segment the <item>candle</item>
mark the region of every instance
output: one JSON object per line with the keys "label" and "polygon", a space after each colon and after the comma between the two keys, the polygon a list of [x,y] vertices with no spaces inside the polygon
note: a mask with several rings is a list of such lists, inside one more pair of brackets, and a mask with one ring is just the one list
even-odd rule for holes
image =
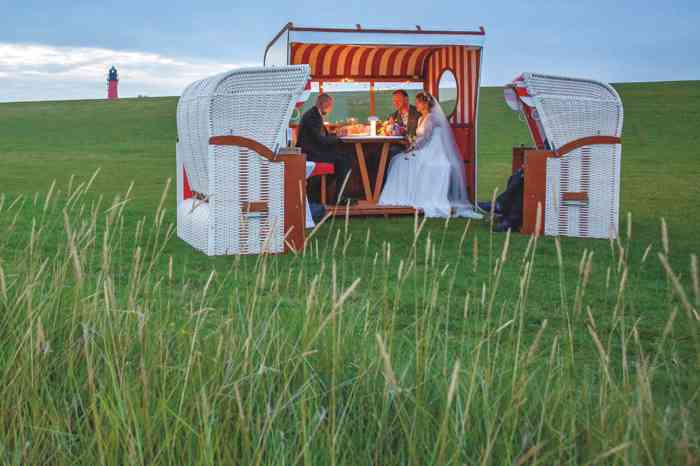
{"label": "candle", "polygon": [[374,138],[377,134],[376,128],[378,119],[376,116],[369,116],[368,120],[370,124],[370,136]]}

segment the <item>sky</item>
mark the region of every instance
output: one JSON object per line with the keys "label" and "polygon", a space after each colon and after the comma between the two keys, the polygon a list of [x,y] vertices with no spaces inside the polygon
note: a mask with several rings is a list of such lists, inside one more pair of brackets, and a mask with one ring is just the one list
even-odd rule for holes
{"label": "sky", "polygon": [[484,85],[501,86],[524,71],[592,78],[608,82],[700,80],[700,0],[672,0],[664,2],[641,0],[581,0],[574,2],[558,0],[477,1],[463,0],[405,0],[401,1],[355,0],[342,2],[299,0],[220,1],[144,0],[103,1],[99,0],[0,0],[0,102],[35,100],[92,99],[105,97],[108,67],[115,65],[119,70],[121,97],[179,95],[188,83],[228,69],[261,64],[265,46],[287,21],[306,26],[347,26],[412,28],[419,24],[425,29],[487,29],[482,81]]}

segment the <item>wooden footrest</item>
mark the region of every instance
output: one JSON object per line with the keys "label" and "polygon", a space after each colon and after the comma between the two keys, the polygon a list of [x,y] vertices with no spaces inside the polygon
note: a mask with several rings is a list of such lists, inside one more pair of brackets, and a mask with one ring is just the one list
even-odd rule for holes
{"label": "wooden footrest", "polygon": [[345,216],[346,214],[350,216],[384,216],[415,215],[416,209],[412,207],[402,206],[384,206],[360,203],[356,204],[358,205],[348,207],[340,206],[326,206],[327,212],[334,216]]}

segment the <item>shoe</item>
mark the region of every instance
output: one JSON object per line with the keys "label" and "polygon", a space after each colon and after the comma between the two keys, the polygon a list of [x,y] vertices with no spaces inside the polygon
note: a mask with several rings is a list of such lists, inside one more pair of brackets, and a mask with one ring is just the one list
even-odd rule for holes
{"label": "shoe", "polygon": [[502,233],[506,232],[509,230],[515,231],[509,223],[505,221],[501,221],[493,225],[492,232]]}
{"label": "shoe", "polygon": [[486,212],[490,212],[491,210],[491,202],[477,202],[477,206],[482,210]]}
{"label": "shoe", "polygon": [[[480,209],[484,211],[489,213],[491,212],[492,204],[491,202],[478,202],[477,204]],[[494,214],[498,215],[502,214],[502,209],[500,203],[496,202],[494,210]]]}
{"label": "shoe", "polygon": [[478,220],[482,220],[484,217],[483,215],[475,211],[470,209],[469,211],[464,212],[463,217],[470,219]]}

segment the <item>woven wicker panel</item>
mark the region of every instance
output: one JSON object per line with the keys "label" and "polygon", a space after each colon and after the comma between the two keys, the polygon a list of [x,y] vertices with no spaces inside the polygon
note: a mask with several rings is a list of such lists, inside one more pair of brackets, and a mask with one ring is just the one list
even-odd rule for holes
{"label": "woven wicker panel", "polygon": [[561,166],[561,158],[551,158],[547,160],[546,181],[545,219],[544,232],[548,235],[566,235],[561,231],[567,229],[565,225],[561,225],[562,222],[567,221],[569,217],[560,219],[560,210],[559,210],[561,195],[560,196],[561,186],[560,180]]}
{"label": "woven wicker panel", "polygon": [[178,236],[187,242],[196,249],[208,254],[209,249],[210,207],[208,203],[196,200],[191,198],[183,201],[178,204],[177,212],[178,228]]}
{"label": "woven wicker panel", "polygon": [[[177,219],[177,236],[183,239],[197,249],[206,253],[208,248],[209,208],[208,204],[191,198],[183,200],[184,195],[183,158],[183,143],[181,139],[176,145],[176,168],[177,190],[177,207],[176,211]],[[188,170],[188,178],[191,179],[190,174]]]}
{"label": "woven wicker panel", "polygon": [[[282,163],[274,163],[249,150],[233,146],[209,146],[212,156],[213,182],[217,189],[210,199],[210,204],[215,221],[212,225],[210,242],[209,255],[280,253],[284,248],[284,168]],[[241,207],[249,202],[264,202],[269,207],[266,213],[245,213]]]}
{"label": "woven wicker panel", "polygon": [[176,144],[176,196],[177,202],[182,201],[184,196],[184,187],[183,170],[181,150],[181,145],[178,141]]}
{"label": "woven wicker panel", "polygon": [[620,145],[602,145],[580,149],[585,152],[588,148],[592,162],[590,163],[591,171],[590,177],[591,185],[588,191],[589,197],[589,208],[590,214],[587,231],[581,231],[581,236],[600,238],[616,238],[618,233],[620,179],[619,175]]}
{"label": "woven wicker panel", "polygon": [[[550,158],[547,162],[547,198],[545,216],[545,233],[551,235],[562,235],[580,237],[605,238],[616,237],[618,232],[619,204],[619,159],[620,145],[598,145],[578,149],[561,158]],[[562,197],[565,192],[586,192],[588,197],[588,202],[563,202]]]}
{"label": "woven wicker panel", "polygon": [[206,101],[206,93],[215,78],[204,79],[188,86],[178,102],[177,115],[178,137],[182,147],[182,159],[189,175],[190,184],[194,190],[204,193],[208,193],[208,179],[207,152],[208,134],[202,134],[201,128],[207,126],[208,115]]}
{"label": "woven wicker panel", "polygon": [[[309,78],[309,71],[306,65],[275,68],[252,69],[232,74],[221,80],[212,96],[210,112],[210,130],[213,136],[231,134],[252,138],[272,149],[284,138],[286,128],[291,117],[294,105]],[[262,118],[265,122],[264,126],[260,124]]]}
{"label": "woven wicker panel", "polygon": [[523,79],[531,96],[544,95],[569,97],[570,98],[582,98],[586,99],[620,101],[619,97],[615,90],[610,86],[597,81],[574,78],[562,77],[531,73],[527,73],[523,75]]}
{"label": "woven wicker panel", "polygon": [[604,101],[589,99],[554,96],[539,96],[532,98],[536,105],[538,117],[543,127],[547,139],[554,148],[562,147],[569,142],[585,137],[602,135],[609,136],[620,136],[622,109],[620,104],[612,101]]}

